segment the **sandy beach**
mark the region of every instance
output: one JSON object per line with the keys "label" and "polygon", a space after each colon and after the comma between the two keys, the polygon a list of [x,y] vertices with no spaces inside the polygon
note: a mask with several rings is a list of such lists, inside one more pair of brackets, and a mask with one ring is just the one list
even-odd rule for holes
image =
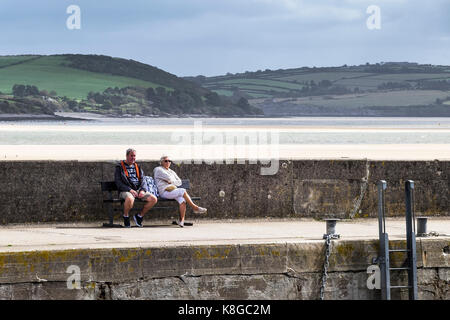
{"label": "sandy beach", "polygon": [[380,145],[328,145],[324,144],[318,145],[261,145],[257,146],[241,145],[207,145],[195,146],[135,144],[131,145],[0,145],[0,161],[39,160],[71,160],[86,161],[99,160],[106,161],[123,159],[125,150],[130,147],[134,147],[137,151],[137,157],[141,160],[157,160],[164,154],[170,155],[174,160],[205,160],[214,159],[218,160],[233,159],[254,159],[258,160],[273,159],[295,160],[302,159],[358,159],[381,160],[450,160],[450,144],[426,144],[416,145],[412,144]]}

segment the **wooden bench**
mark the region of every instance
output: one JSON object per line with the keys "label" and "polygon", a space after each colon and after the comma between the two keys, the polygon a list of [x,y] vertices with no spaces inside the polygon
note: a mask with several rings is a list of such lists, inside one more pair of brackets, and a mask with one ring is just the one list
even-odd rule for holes
{"label": "wooden bench", "polygon": [[[119,212],[123,213],[123,204],[125,200],[118,198],[119,194],[115,181],[103,181],[100,182],[103,195],[103,206],[106,206],[109,219],[109,222],[103,224],[103,227],[124,227],[120,224],[114,224],[113,222],[115,212],[121,211]],[[176,199],[167,199],[158,197],[158,201],[156,205],[151,208],[162,209],[168,209],[175,208],[172,206],[159,206],[159,204],[164,203],[176,202]],[[190,189],[190,182],[188,179],[184,179],[179,187],[188,190]],[[132,211],[136,211],[141,209],[136,207],[137,204],[146,202],[136,197]],[[201,197],[191,197],[192,200],[201,200]],[[185,222],[185,226],[193,225],[193,223]],[[114,191],[116,193],[116,197],[112,196]],[[118,203],[120,206],[114,205]],[[174,224],[174,220],[172,223]]]}

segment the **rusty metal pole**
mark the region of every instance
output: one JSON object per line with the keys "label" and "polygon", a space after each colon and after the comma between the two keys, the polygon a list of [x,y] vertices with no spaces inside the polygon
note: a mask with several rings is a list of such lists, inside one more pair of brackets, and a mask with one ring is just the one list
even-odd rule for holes
{"label": "rusty metal pole", "polygon": [[414,205],[414,181],[408,179],[405,183],[406,205],[406,225],[407,245],[408,255],[409,269],[408,276],[409,298],[411,300],[417,300],[418,298],[417,278],[416,255],[416,247],[415,228]]}

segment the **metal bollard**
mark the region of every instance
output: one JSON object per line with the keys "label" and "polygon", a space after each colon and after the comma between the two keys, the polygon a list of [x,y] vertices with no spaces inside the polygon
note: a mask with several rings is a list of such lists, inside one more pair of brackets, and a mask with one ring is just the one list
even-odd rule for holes
{"label": "metal bollard", "polygon": [[326,220],[326,234],[323,235],[323,239],[325,239],[329,236],[333,237],[334,238],[340,238],[340,234],[336,234],[336,227],[337,221],[341,220],[340,219],[332,218],[324,219],[325,222]]}
{"label": "metal bollard", "polygon": [[417,217],[417,237],[426,237],[427,235],[427,221],[428,217]]}

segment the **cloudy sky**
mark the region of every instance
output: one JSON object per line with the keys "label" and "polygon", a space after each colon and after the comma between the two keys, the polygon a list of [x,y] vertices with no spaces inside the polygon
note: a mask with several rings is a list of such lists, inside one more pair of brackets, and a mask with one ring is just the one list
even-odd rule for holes
{"label": "cloudy sky", "polygon": [[[406,61],[435,64],[450,64],[450,0],[221,0],[110,0],[106,1],[78,0],[0,0],[0,55],[17,54],[45,54],[68,53],[101,54],[136,60],[158,67],[179,76],[212,75],[250,71],[308,66],[339,66],[344,64],[353,65],[386,61]],[[71,15],[66,12],[70,4],[80,7],[81,29],[70,30],[66,23]],[[380,29],[369,29],[366,21],[374,14],[366,12],[371,4],[380,8]]]}

